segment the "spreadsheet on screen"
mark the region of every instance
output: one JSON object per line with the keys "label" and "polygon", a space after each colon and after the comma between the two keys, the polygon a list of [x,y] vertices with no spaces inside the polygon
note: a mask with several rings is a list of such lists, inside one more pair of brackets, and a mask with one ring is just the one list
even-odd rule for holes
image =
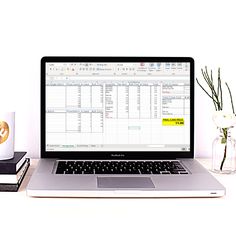
{"label": "spreadsheet on screen", "polygon": [[190,145],[190,63],[169,62],[149,63],[139,62],[141,63],[86,63],[56,62],[46,64],[46,151],[53,151],[139,151],[189,151]]}

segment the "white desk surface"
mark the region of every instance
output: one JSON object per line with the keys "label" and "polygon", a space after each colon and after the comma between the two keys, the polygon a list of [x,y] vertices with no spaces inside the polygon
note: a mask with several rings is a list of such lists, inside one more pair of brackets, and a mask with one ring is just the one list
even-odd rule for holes
{"label": "white desk surface", "polygon": [[[121,235],[189,235],[196,235],[200,236],[211,235],[236,235],[236,175],[215,175],[218,180],[226,187],[226,196],[221,198],[187,198],[165,199],[120,199],[68,198],[31,198],[26,196],[25,188],[35,167],[37,164],[37,160],[31,160],[31,166],[18,193],[0,192],[0,236],[15,235],[63,235],[67,236],[72,235],[100,235],[104,236]],[[204,159],[197,159],[208,169],[211,160]]]}

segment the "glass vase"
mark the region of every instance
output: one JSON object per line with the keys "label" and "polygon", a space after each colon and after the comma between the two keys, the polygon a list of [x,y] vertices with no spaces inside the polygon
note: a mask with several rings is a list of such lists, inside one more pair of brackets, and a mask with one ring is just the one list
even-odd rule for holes
{"label": "glass vase", "polygon": [[212,172],[217,173],[228,174],[232,174],[236,172],[236,140],[231,137],[231,130],[229,130],[233,127],[228,127],[230,128],[218,128],[219,132],[217,137],[215,138],[213,142],[212,155]]}

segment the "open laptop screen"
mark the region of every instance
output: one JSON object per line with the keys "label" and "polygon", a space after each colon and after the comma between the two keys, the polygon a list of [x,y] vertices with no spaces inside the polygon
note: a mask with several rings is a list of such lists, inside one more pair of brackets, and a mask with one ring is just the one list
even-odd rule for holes
{"label": "open laptop screen", "polygon": [[45,62],[45,152],[52,152],[104,152],[135,152],[139,151],[150,152],[190,152],[190,125],[190,77],[190,61],[179,61],[117,62],[49,62]]}

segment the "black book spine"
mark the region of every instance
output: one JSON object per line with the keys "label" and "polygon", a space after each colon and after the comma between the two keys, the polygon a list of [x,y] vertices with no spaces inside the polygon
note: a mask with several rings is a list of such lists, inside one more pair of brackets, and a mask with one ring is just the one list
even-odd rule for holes
{"label": "black book spine", "polygon": [[[26,152],[15,152],[14,154],[14,158],[9,160],[1,160],[0,163],[0,174],[16,174],[17,170],[16,169],[17,163],[25,156]],[[14,163],[14,159],[17,159],[16,163],[15,161]]]}
{"label": "black book spine", "polygon": [[14,173],[12,174],[16,173],[16,165],[14,165],[10,163],[6,163],[6,164],[3,165],[5,166],[0,165],[0,174],[9,174]]}

